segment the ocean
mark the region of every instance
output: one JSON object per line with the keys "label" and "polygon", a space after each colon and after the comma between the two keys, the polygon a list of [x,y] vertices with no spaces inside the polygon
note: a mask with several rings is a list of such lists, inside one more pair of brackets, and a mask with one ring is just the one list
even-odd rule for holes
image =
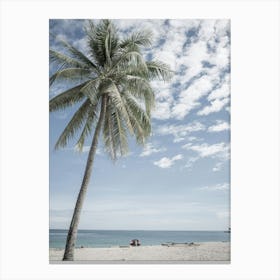
{"label": "ocean", "polygon": [[[225,241],[230,241],[230,234],[223,231],[163,231],[141,230],[132,231],[126,230],[79,230],[76,245],[76,247],[109,247],[123,245],[129,245],[130,240],[137,239],[141,242],[141,245],[159,245],[163,243],[172,242],[179,243],[190,242]],[[64,248],[67,235],[67,230],[55,229],[50,229],[49,234],[49,248]]]}

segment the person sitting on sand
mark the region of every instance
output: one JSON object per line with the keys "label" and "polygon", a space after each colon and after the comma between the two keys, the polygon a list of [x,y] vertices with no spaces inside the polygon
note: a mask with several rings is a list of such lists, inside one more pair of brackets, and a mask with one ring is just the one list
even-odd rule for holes
{"label": "person sitting on sand", "polygon": [[133,246],[140,246],[141,245],[139,240],[137,239],[133,239],[132,241],[131,239],[130,245]]}
{"label": "person sitting on sand", "polygon": [[131,240],[130,245],[132,246],[136,246],[136,239],[132,239],[134,240]]}

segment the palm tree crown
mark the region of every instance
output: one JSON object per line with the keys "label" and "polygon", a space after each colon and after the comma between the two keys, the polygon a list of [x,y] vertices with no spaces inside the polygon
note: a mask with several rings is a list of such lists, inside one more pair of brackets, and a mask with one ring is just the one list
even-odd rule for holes
{"label": "palm tree crown", "polygon": [[145,61],[140,48],[150,47],[152,34],[148,31],[136,32],[124,39],[120,38],[116,28],[110,20],[101,20],[96,26],[90,20],[86,28],[88,55],[84,54],[71,45],[64,41],[60,40],[67,54],[50,49],[50,61],[60,67],[50,78],[50,86],[55,82],[71,80],[77,82],[77,85],[59,94],[50,100],[50,111],[54,111],[64,109],[75,104],[80,103],[79,107],[57,141],[55,148],[64,147],[73,136],[80,132],[77,143],[78,150],[82,150],[86,137],[90,135],[97,122],[101,112],[102,102],[106,105],[103,122],[101,130],[103,135],[105,149],[114,160],[128,152],[128,136],[127,132],[136,138],[137,143],[142,144],[151,132],[151,112],[155,102],[155,96],[150,84],[151,80],[158,79],[166,81],[172,76],[168,65],[159,61]]}

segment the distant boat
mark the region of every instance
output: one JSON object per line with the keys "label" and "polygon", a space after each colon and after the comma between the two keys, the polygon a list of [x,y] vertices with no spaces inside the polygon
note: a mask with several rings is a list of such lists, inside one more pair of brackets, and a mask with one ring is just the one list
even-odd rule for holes
{"label": "distant boat", "polygon": [[231,233],[231,228],[229,227],[227,231],[223,231],[226,233]]}

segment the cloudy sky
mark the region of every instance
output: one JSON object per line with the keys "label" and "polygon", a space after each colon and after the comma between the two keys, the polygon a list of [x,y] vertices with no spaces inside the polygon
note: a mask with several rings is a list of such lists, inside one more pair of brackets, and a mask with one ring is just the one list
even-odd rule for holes
{"label": "cloudy sky", "polygon": [[[170,84],[157,81],[151,83],[155,91],[157,104],[152,116],[153,134],[148,140],[144,148],[137,146],[132,140],[130,144],[130,154],[113,164],[104,152],[101,144],[98,149],[93,172],[82,214],[80,225],[80,229],[130,229],[187,230],[225,230],[229,225],[230,201],[229,193],[230,182],[230,20],[144,20],[113,20],[122,36],[139,29],[150,29],[154,35],[154,42],[152,48],[143,50],[147,59],[159,59],[169,64],[175,73]],[[50,114],[50,228],[68,228],[82,178],[89,146],[89,140],[82,153],[75,152],[75,139],[64,149],[54,151],[55,142],[76,109],[71,107],[69,110]],[[84,20],[50,20],[50,32],[66,40],[82,51],[87,52],[83,28]],[[55,84],[50,90],[50,99],[68,86],[64,84]],[[62,50],[56,41],[51,38],[50,48]],[[50,67],[51,74],[54,69]]]}

